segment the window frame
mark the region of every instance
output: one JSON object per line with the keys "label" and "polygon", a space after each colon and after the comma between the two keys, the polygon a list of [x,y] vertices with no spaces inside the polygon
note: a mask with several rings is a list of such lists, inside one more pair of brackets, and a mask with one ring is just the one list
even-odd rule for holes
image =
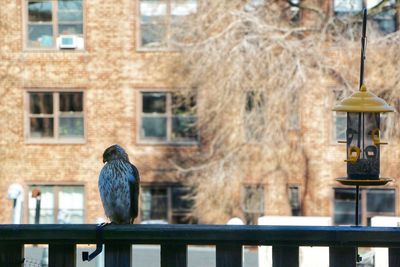
{"label": "window frame", "polygon": [[[344,141],[346,140],[347,118],[347,113],[343,112],[331,111],[330,122],[328,129],[330,129],[328,138],[329,142],[333,145],[342,145],[338,142],[340,141]],[[338,104],[345,98],[347,97],[347,92],[342,88],[332,87],[330,97],[331,109]],[[341,118],[345,120],[345,124],[344,137],[343,139],[339,139],[336,133],[337,131],[337,118]]]}
{"label": "window frame", "polygon": [[[331,141],[332,142],[335,144],[340,144],[339,141],[346,141],[346,137],[347,121],[347,113],[345,112],[341,112],[333,111],[332,114],[332,118],[331,122],[332,127],[331,136],[332,136]],[[345,120],[346,128],[345,126],[344,134],[344,138],[339,138],[337,135],[337,129],[338,123],[337,125],[338,118],[343,119]]]}
{"label": "window frame", "polygon": [[[162,0],[166,5],[166,13],[165,17],[166,31],[166,39],[165,41],[166,45],[153,47],[147,47],[142,45],[142,37],[141,9],[140,11],[141,0],[138,0],[136,6],[137,11],[136,14],[138,19],[136,21],[136,35],[135,33],[136,39],[136,51],[141,52],[156,52],[160,51],[162,52],[179,51],[176,47],[171,44],[171,37],[172,17],[172,10],[171,6],[173,0]],[[146,23],[146,25],[154,24],[157,25],[157,23],[153,23],[149,22],[151,23]],[[196,0],[197,5],[198,1]]]}
{"label": "window frame", "polygon": [[[242,126],[244,142],[251,145],[258,145],[264,142],[266,137],[266,130],[268,127],[267,123],[266,110],[268,103],[266,95],[263,91],[255,90],[246,90],[244,93],[244,103],[243,107],[244,111],[242,121],[243,119],[243,128]],[[254,131],[254,127],[258,125],[262,128],[257,132]],[[256,121],[260,123],[253,124]],[[249,107],[249,102],[251,104]],[[257,96],[257,98],[253,97]]]}
{"label": "window frame", "polygon": [[[257,224],[257,219],[265,214],[266,202],[265,204],[266,198],[265,196],[266,192],[266,187],[262,184],[243,184],[241,190],[241,209],[245,218],[247,225],[248,223],[253,224]],[[254,197],[257,198],[259,197],[260,202],[258,204],[260,209],[254,208],[255,207],[249,208],[248,205],[247,198],[249,194],[255,195],[256,194],[261,194]]]}
{"label": "window frame", "polygon": [[[359,196],[359,219],[360,225],[364,225],[364,226],[368,225],[368,218],[372,218],[374,216],[397,216],[397,188],[395,187],[369,187],[367,188],[361,188]],[[367,202],[367,193],[371,190],[379,190],[388,192],[393,190],[394,202],[394,212],[383,212],[385,211],[378,212],[372,211],[368,211]],[[335,211],[335,204],[336,200],[335,196],[336,190],[342,190],[342,192],[346,191],[346,190],[350,191],[354,191],[354,199],[352,202],[356,203],[356,189],[353,187],[334,187],[332,191],[333,191],[332,212],[332,221],[333,225],[343,225],[341,224],[336,224],[335,219],[336,212]],[[355,215],[355,205],[354,210],[350,212],[341,212],[341,214],[350,214]],[[353,221],[350,225],[354,225]]]}
{"label": "window frame", "polygon": [[192,209],[184,209],[180,210],[174,208],[173,197],[173,189],[175,188],[187,190],[190,195],[191,188],[180,183],[145,183],[141,185],[142,189],[148,189],[165,190],[166,194],[166,219],[149,219],[143,220],[143,213],[145,210],[143,207],[144,203],[143,202],[143,194],[141,194],[140,199],[140,203],[139,222],[148,221],[162,221],[164,220],[169,223],[174,223],[174,216],[187,216],[189,221],[193,221],[188,223],[188,224],[197,222],[191,215]]}
{"label": "window frame", "polygon": [[[396,4],[394,0],[391,4],[390,0],[387,4],[386,2],[386,7],[392,8],[396,11],[392,19],[379,18],[379,15],[385,12],[385,10],[383,10],[372,17],[372,20],[378,25],[379,31],[385,34],[389,34],[395,32],[399,29],[397,21],[397,17],[396,13],[398,13],[395,6]],[[338,11],[335,10],[335,0],[330,1],[331,6],[332,14],[339,17],[342,16],[354,15],[355,14],[361,13],[364,8],[367,8],[366,2],[362,0],[355,0],[361,4],[361,8],[360,10]],[[383,30],[380,26],[380,22],[382,21],[393,21],[394,23],[394,31],[389,31]],[[379,5],[383,3],[381,2],[376,5],[371,8],[373,8]]]}
{"label": "window frame", "polygon": [[[301,189],[299,185],[295,184],[290,184],[287,186],[289,203],[291,211],[291,216],[300,216],[302,215],[301,204]],[[294,197],[296,195],[297,199],[293,199],[292,197]],[[295,205],[296,203],[297,205],[297,206]]]}
{"label": "window frame", "polygon": [[[64,89],[42,88],[31,88],[25,89],[24,104],[24,136],[25,144],[85,144],[87,139],[87,125],[86,102],[86,92],[82,89]],[[65,138],[59,136],[59,119],[61,113],[59,109],[59,93],[68,93],[70,92],[75,93],[82,93],[82,104],[83,112],[82,110],[83,126],[83,136],[79,138],[75,137],[69,137]],[[47,92],[52,93],[53,101],[53,114],[39,115],[39,117],[54,117],[53,129],[54,137],[46,137],[32,138],[30,134],[31,133],[30,124],[30,119],[32,114],[30,112],[30,93],[34,93],[37,92],[42,93]]]}
{"label": "window frame", "polygon": [[[195,146],[199,145],[200,141],[200,132],[197,127],[197,138],[192,140],[172,140],[172,120],[174,116],[172,113],[172,94],[178,90],[166,89],[160,89],[155,88],[153,89],[142,89],[138,90],[137,97],[137,123],[138,127],[136,130],[136,140],[137,144],[150,145],[162,145],[191,146]],[[166,111],[165,115],[166,119],[166,139],[162,140],[155,138],[141,138],[142,123],[143,113],[143,93],[155,93],[166,94]],[[143,117],[162,116],[158,114],[156,115],[148,114]],[[198,120],[198,108],[195,113],[194,117]],[[198,99],[196,96],[196,105],[198,105]]]}
{"label": "window frame", "polygon": [[[30,47],[28,44],[29,35],[28,30],[29,23],[28,4],[29,0],[22,0],[22,18],[23,36],[22,40],[23,44],[22,45],[23,51],[50,51],[54,52],[58,51],[65,52],[80,52],[85,51],[87,47],[86,44],[86,29],[85,25],[87,24],[86,17],[86,0],[82,0],[82,30],[83,48],[67,49],[62,49],[57,46],[57,39],[60,35],[59,32],[58,13],[57,15],[58,7],[58,0],[49,0],[52,4],[52,14],[53,20],[48,24],[52,26],[53,32],[52,39],[54,43],[52,47]],[[30,0],[37,2],[41,2],[44,0]]]}
{"label": "window frame", "polygon": [[[54,187],[54,196],[58,195],[59,191],[60,191],[60,187],[70,187],[75,186],[84,188],[83,189],[83,223],[87,223],[87,202],[88,191],[86,183],[74,182],[63,182],[59,183],[55,182],[30,182],[26,184],[25,196],[26,202],[23,206],[23,216],[22,220],[24,224],[29,224],[29,198],[30,188],[45,186]],[[58,196],[57,199],[54,199],[54,205],[53,209],[54,215],[54,223],[57,224],[57,216],[59,209],[59,201]]]}

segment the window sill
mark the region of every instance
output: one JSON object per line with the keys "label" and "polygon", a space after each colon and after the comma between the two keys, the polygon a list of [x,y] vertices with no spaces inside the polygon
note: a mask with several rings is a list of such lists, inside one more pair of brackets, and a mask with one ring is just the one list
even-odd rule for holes
{"label": "window sill", "polygon": [[172,146],[197,146],[199,145],[199,141],[179,141],[181,142],[173,141],[165,141],[147,140],[138,140],[137,143],[139,145],[147,145]]}
{"label": "window sill", "polygon": [[86,49],[65,49],[47,48],[24,48],[23,52],[28,53],[82,53],[84,54],[88,52]]}
{"label": "window sill", "polygon": [[346,147],[346,143],[339,143],[339,141],[346,141],[344,140],[331,140],[330,145],[333,146],[342,146]]}
{"label": "window sill", "polygon": [[39,139],[27,139],[25,140],[25,144],[30,145],[46,145],[51,144],[70,145],[81,145],[86,144],[86,140],[84,139],[41,139],[37,138]]}
{"label": "window sill", "polygon": [[138,48],[137,47],[136,52],[141,53],[179,53],[180,51],[179,49],[175,48],[162,47],[156,48],[146,48],[142,47],[144,48]]}

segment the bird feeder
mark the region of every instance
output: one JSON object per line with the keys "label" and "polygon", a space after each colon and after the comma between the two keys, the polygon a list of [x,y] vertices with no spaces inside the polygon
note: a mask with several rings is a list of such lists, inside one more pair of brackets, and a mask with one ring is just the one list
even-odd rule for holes
{"label": "bird feeder", "polygon": [[393,112],[394,108],[389,105],[381,98],[368,91],[364,83],[364,68],[366,40],[366,25],[367,11],[364,9],[361,56],[360,84],[359,91],[347,98],[343,100],[332,109],[334,111],[347,113],[347,121],[346,140],[338,141],[341,143],[346,143],[347,149],[347,154],[345,162],[347,163],[347,177],[338,178],[337,180],[343,184],[348,185],[382,185],[391,180],[387,178],[380,178],[380,159],[381,145],[388,144],[381,141],[381,131],[382,127],[381,120],[381,113]]}
{"label": "bird feeder", "polygon": [[342,101],[334,107],[333,111],[347,112],[347,123],[346,138],[345,142],[347,147],[347,156],[345,162],[347,162],[347,178],[351,180],[379,180],[380,176],[380,146],[387,143],[381,141],[381,113],[393,112],[394,108],[390,106],[382,99],[372,93],[367,91],[366,87],[362,84],[360,90]]}

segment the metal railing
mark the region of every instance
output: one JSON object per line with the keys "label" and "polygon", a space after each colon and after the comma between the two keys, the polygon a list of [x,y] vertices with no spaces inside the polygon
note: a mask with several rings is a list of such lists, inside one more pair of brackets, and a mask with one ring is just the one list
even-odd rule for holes
{"label": "metal railing", "polygon": [[[187,245],[216,245],[216,267],[242,267],[242,246],[247,245],[263,245],[272,246],[272,261],[274,267],[299,267],[299,246],[329,246],[329,259],[330,267],[351,267],[356,266],[356,255],[357,247],[389,247],[389,267],[400,266],[400,228],[384,227],[339,227],[279,226],[191,225],[110,225],[103,228],[102,241],[105,245],[105,267],[131,267],[131,244],[157,244],[161,246],[161,267],[187,267]],[[49,244],[49,267],[74,267],[76,259],[76,244],[96,244],[96,225],[0,225],[0,267],[7,267],[22,266],[24,244]]]}

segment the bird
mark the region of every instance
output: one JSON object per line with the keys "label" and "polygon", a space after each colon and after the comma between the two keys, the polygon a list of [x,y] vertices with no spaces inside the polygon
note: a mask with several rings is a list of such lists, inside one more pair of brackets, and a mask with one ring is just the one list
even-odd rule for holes
{"label": "bird", "polygon": [[128,155],[124,149],[118,144],[114,144],[107,148],[103,154],[103,161],[104,165],[101,170],[99,176],[98,185],[99,191],[105,214],[112,223],[119,224],[132,224],[138,215],[138,202],[140,187],[140,178],[138,169],[129,161]]}

